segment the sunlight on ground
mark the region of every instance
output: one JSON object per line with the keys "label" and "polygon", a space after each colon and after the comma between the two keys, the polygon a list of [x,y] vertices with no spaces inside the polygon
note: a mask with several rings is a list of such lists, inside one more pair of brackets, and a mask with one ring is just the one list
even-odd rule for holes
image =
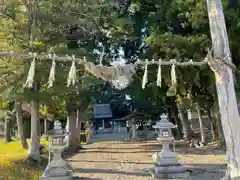
{"label": "sunlight on ground", "polygon": [[[27,150],[21,148],[20,142],[19,141],[15,141],[10,143],[4,143],[4,139],[0,139],[0,179],[5,180],[38,180],[42,173],[44,167],[33,165],[35,166],[28,164],[30,163],[26,160],[27,158]],[[47,143],[45,142],[40,142],[45,144]]]}
{"label": "sunlight on ground", "polygon": [[[137,169],[142,171],[144,169],[153,167],[152,155],[156,152],[159,152],[161,148],[159,142],[155,141],[136,143],[127,143],[122,140],[120,144],[118,141],[100,141],[86,146],[86,148],[82,150],[82,152],[75,155],[69,159],[71,164],[78,175],[88,178],[93,178],[104,179],[116,177],[119,179],[126,179],[136,178],[140,180],[146,180],[151,179],[150,175],[145,176],[136,172]],[[0,180],[38,180],[46,166],[46,162],[39,165],[31,165],[27,160],[27,150],[22,149],[19,141],[15,141],[10,143],[4,143],[4,140],[0,138]],[[219,177],[223,176],[222,172],[225,168],[226,158],[225,152],[217,147],[215,148],[211,146],[201,149],[191,148],[178,144],[176,147],[177,158],[189,169],[193,171],[194,180],[211,179],[210,177],[216,173],[220,173]],[[47,144],[47,141],[41,141],[41,144]]]}

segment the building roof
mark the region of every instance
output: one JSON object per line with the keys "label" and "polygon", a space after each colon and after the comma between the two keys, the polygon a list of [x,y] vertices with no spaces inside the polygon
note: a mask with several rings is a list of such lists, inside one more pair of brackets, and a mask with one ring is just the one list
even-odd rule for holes
{"label": "building roof", "polygon": [[112,112],[110,104],[94,104],[93,107],[93,111],[94,117],[95,119],[108,118],[112,118],[113,114],[112,116]]}
{"label": "building roof", "polygon": [[130,114],[121,118],[114,119],[114,121],[126,121],[130,119],[135,118],[136,120],[149,118],[152,117],[148,114],[143,112],[134,112]]}
{"label": "building roof", "polygon": [[137,119],[141,118],[139,119],[144,118],[148,118],[152,117],[148,114],[143,112],[134,112],[122,118],[125,120],[132,119],[130,118],[136,117]]}

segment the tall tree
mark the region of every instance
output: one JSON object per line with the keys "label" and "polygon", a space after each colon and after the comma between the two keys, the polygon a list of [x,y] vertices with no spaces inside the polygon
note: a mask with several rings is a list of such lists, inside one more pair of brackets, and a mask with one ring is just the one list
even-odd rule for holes
{"label": "tall tree", "polygon": [[221,0],[207,0],[207,6],[209,18],[210,29],[212,40],[213,53],[213,57],[209,57],[209,64],[215,75],[215,79],[217,90],[218,99],[221,118],[226,144],[228,159],[228,168],[224,179],[231,179],[231,180],[240,178],[240,159],[239,155],[240,147],[240,138],[239,134],[240,120],[236,98],[236,95],[234,87],[233,70],[230,66],[232,62],[227,33]]}
{"label": "tall tree", "polygon": [[28,149],[28,145],[26,139],[26,134],[24,132],[23,121],[22,112],[21,103],[19,102],[15,102],[15,105],[14,105],[16,116],[18,128],[18,136],[20,140],[22,147],[22,148],[27,149]]}
{"label": "tall tree", "polygon": [[6,105],[5,109],[4,122],[5,120],[4,125],[4,136],[5,142],[9,142],[12,141],[11,136],[11,131],[13,124],[14,116],[13,107],[13,103],[8,101],[9,102],[6,102],[2,103]]}

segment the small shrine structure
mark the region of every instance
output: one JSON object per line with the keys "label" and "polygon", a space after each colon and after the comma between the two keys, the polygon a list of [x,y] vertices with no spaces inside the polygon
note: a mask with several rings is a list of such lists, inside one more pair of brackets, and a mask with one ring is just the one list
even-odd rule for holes
{"label": "small shrine structure", "polygon": [[94,118],[93,122],[94,126],[98,126],[100,128],[104,130],[104,129],[112,127],[110,123],[113,117],[112,110],[110,104],[94,104],[93,107],[93,118]]}

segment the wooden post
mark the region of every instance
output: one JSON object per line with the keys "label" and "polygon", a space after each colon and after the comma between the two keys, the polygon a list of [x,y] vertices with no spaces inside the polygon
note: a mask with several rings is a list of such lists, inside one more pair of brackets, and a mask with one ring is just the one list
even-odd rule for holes
{"label": "wooden post", "polygon": [[209,56],[209,67],[214,71],[218,98],[220,112],[222,125],[226,142],[227,153],[228,157],[228,166],[225,178],[222,179],[228,180],[239,179],[240,177],[240,135],[239,131],[240,123],[240,119],[237,106],[236,95],[234,87],[233,72],[229,65],[226,65],[226,63],[231,64],[232,61],[231,56],[228,39],[226,28],[221,0],[206,0],[209,19],[210,29],[212,41],[214,56],[213,58]]}

